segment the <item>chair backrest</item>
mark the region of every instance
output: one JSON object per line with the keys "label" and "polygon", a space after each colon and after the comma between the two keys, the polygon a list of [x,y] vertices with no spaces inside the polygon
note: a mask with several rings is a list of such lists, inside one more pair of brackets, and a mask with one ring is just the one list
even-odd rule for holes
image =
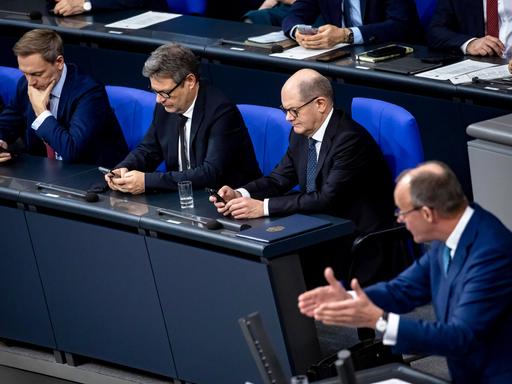
{"label": "chair backrest", "polygon": [[255,105],[239,104],[238,107],[250,134],[258,163],[263,174],[268,175],[279,162],[285,154],[288,147],[288,142],[291,126],[286,120],[285,116],[282,111],[276,108]]}
{"label": "chair backrest", "polygon": [[415,0],[417,12],[422,25],[426,30],[429,25],[435,9],[438,0]]}
{"label": "chair backrest", "polygon": [[391,171],[393,178],[395,178],[405,169],[413,167],[422,162],[424,158],[422,145],[418,126],[414,117],[407,111],[401,107],[390,103],[379,100],[364,98],[354,98],[352,102],[352,118],[368,130],[380,147]]}
{"label": "chair backrest", "polygon": [[109,100],[121,127],[130,151],[140,142],[150,125],[152,120],[155,103],[155,97],[152,93],[138,89],[118,86],[105,86]]}
{"label": "chair backrest", "polygon": [[170,12],[191,15],[205,15],[207,6],[207,0],[167,0],[168,7]]}
{"label": "chair backrest", "polygon": [[17,68],[7,67],[0,66],[0,96],[6,106],[15,95],[18,81],[24,75]]}

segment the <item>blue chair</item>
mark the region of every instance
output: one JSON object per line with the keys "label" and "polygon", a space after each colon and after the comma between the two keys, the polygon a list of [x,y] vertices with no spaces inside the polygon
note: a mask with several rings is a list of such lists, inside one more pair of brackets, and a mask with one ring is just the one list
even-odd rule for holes
{"label": "blue chair", "polygon": [[279,162],[286,152],[288,145],[288,140],[291,128],[290,123],[286,121],[285,116],[281,110],[275,108],[255,105],[239,104],[237,106],[249,131],[252,141],[258,163],[263,174],[268,175]]}
{"label": "blue chair", "polygon": [[[109,101],[121,127],[124,136],[130,151],[137,146],[147,131],[152,121],[155,104],[155,97],[153,93],[133,88],[117,86],[105,86]],[[163,172],[166,170],[165,161],[156,169]]]}
{"label": "blue chair", "polygon": [[405,169],[410,168],[415,166],[424,160],[423,149],[418,126],[414,117],[407,111],[401,107],[390,103],[379,100],[364,98],[354,98],[352,102],[352,118],[368,130],[380,147],[391,171],[393,178],[395,178]]}
{"label": "blue chair", "polygon": [[6,105],[14,98],[16,91],[18,80],[23,76],[22,72],[15,68],[7,67],[0,66],[0,95],[5,105]]}
{"label": "blue chair", "polygon": [[205,15],[207,6],[207,0],[167,0],[168,7],[170,12],[191,15]]}
{"label": "blue chair", "polygon": [[438,0],[415,0],[418,15],[421,23],[425,30],[426,30],[429,25],[435,9]]}

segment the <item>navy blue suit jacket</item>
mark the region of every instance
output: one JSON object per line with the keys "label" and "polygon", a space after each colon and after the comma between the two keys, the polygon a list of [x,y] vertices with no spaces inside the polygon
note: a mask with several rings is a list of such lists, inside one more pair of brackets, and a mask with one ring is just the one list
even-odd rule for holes
{"label": "navy blue suit jacket", "polygon": [[[177,182],[184,180],[191,180],[194,188],[212,187],[218,188],[226,184],[237,187],[261,175],[249,134],[237,107],[218,90],[201,82],[192,116],[189,153],[191,169],[180,172],[178,160],[178,114],[166,112],[161,104],[156,105],[152,123],[142,141],[116,168],[124,167],[145,172],[145,190],[158,189],[177,190]],[[168,172],[154,172],[164,159]]]}
{"label": "navy blue suit jacket", "polygon": [[431,48],[455,51],[461,53],[460,46],[472,38],[479,38],[485,36],[485,27],[483,5],[482,0],[467,0],[463,1],[457,0],[438,0],[437,6],[430,24],[427,36],[428,43]]}
{"label": "navy blue suit jacket", "polygon": [[446,277],[442,268],[442,251],[444,243],[434,242],[427,253],[399,276],[388,283],[380,283],[364,290],[372,301],[387,312],[406,313],[419,306],[432,302],[436,316],[436,322],[421,321],[401,316],[395,349],[402,353],[426,353],[446,356],[453,381],[457,383],[488,383],[499,384],[512,383],[512,368],[511,359],[512,333],[510,329],[512,322],[512,233],[495,217],[475,204],[475,211],[462,235]]}
{"label": "navy blue suit jacket", "polygon": [[[359,27],[365,43],[374,43],[394,41],[400,42],[417,41],[420,37],[420,24],[414,2],[410,0],[361,0],[361,10],[363,25]],[[282,29],[288,36],[292,28],[298,24],[313,24],[320,14],[326,23],[341,27],[342,23],[341,0],[297,0],[292,6],[290,15],[283,20]]]}
{"label": "navy blue suit jacket", "polygon": [[15,97],[5,108],[0,115],[0,138],[8,143],[13,143],[21,136],[28,153],[33,155],[46,156],[45,141],[66,161],[71,162],[93,164],[111,167],[123,158],[128,151],[121,129],[109,103],[104,86],[95,81],[90,77],[79,73],[74,65],[67,64],[67,75],[63,86],[56,117],[52,116],[47,117],[36,132],[30,126],[36,118],[28,97],[27,88],[27,81],[24,76],[19,80]]}
{"label": "navy blue suit jacket", "polygon": [[[285,155],[270,175],[263,177],[244,186],[253,198],[260,199],[269,198],[269,215],[291,214],[295,212],[316,213],[326,213],[346,218],[354,221],[358,230],[362,232],[367,232],[390,227],[393,217],[392,182],[391,175],[380,149],[368,132],[341,110],[334,110],[325,132],[319,155],[315,180],[317,192],[306,193],[306,174],[308,151],[308,137],[297,134],[292,130],[290,134],[289,146]],[[297,184],[301,187],[299,193],[289,193]]]}

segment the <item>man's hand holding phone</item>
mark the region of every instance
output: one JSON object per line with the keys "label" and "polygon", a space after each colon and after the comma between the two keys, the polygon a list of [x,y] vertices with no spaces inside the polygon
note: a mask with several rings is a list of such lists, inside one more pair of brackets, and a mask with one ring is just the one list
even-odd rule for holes
{"label": "man's hand holding phone", "polygon": [[306,26],[311,28],[301,28],[305,33],[301,32],[300,24],[297,28],[295,35],[296,41],[305,48],[310,49],[326,49],[331,48],[337,44],[343,42],[347,41],[348,28],[339,28],[333,25],[328,24],[317,28]]}
{"label": "man's hand holding phone", "polygon": [[0,140],[0,163],[8,161],[12,159],[12,157],[11,153],[7,150],[8,146],[7,143],[2,140]]}

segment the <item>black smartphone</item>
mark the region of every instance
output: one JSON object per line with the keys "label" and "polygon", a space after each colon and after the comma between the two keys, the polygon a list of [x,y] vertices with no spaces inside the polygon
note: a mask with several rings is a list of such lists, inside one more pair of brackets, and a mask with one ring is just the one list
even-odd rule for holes
{"label": "black smartphone", "polygon": [[319,62],[331,62],[351,55],[351,51],[349,50],[344,49],[342,50],[335,50],[324,54],[316,58],[315,60]]}
{"label": "black smartphone", "polygon": [[210,196],[214,196],[216,198],[217,202],[221,202],[225,204],[226,204],[226,202],[218,193],[215,189],[209,188],[205,188],[205,190]]}
{"label": "black smartphone", "polygon": [[407,53],[407,49],[404,47],[396,45],[392,45],[372,50],[367,52],[367,56],[370,57],[377,58],[389,56],[394,55],[404,55]]}
{"label": "black smartphone", "polygon": [[0,146],[0,153],[8,153],[12,154],[12,152],[7,149],[4,148]]}
{"label": "black smartphone", "polygon": [[297,31],[304,35],[314,35],[318,33],[318,28],[311,26],[312,25],[299,24],[297,27]]}
{"label": "black smartphone", "polygon": [[114,173],[113,172],[111,169],[104,167],[99,166],[98,169],[100,172],[106,175],[110,178],[113,178],[120,177]]}

